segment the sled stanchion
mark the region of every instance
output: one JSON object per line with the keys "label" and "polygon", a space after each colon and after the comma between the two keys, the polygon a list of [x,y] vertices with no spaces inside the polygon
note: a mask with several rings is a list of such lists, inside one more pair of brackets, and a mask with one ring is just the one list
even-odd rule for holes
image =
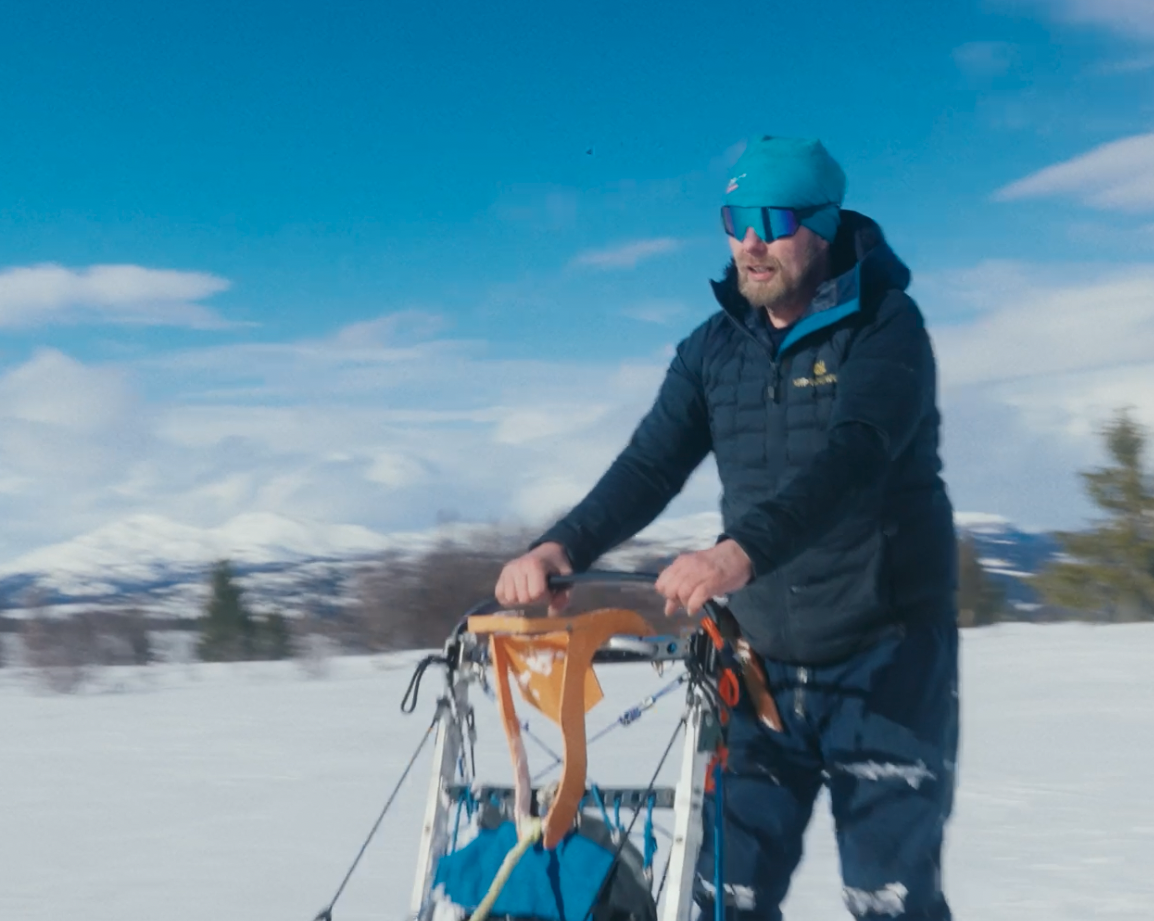
{"label": "sled stanchion", "polygon": [[688,921],[692,905],[697,856],[701,848],[702,830],[699,818],[704,800],[707,773],[713,749],[708,737],[718,730],[710,701],[702,688],[694,684],[691,694],[682,753],[681,770],[676,789],[673,838],[665,872],[665,884],[668,888],[668,895],[661,917],[663,921]]}
{"label": "sled stanchion", "polygon": [[437,861],[447,849],[449,838],[448,826],[450,806],[446,788],[456,770],[464,744],[462,724],[469,709],[467,698],[466,679],[454,669],[448,676],[446,693],[437,702],[438,731],[434,748],[433,765],[427,796],[410,905],[411,917],[419,917],[423,912]]}

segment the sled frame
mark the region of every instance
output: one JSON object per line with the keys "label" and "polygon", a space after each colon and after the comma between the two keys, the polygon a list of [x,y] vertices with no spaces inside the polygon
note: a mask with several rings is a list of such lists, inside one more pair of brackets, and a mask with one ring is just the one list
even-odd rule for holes
{"label": "sled frame", "polygon": [[[667,874],[658,907],[660,921],[691,921],[697,858],[702,844],[701,812],[709,767],[716,748],[718,725],[711,700],[697,682],[689,681],[684,708],[680,766],[675,787],[621,787],[597,788],[606,807],[636,808],[652,794],[655,809],[672,810],[673,820]],[[458,766],[466,753],[466,742],[472,740],[472,706],[469,700],[469,686],[485,681],[485,666],[477,653],[484,646],[469,635],[460,637],[457,666],[446,671],[444,690],[437,703],[437,729],[408,918],[429,921],[433,913],[431,885],[439,859],[447,853],[454,808],[464,787],[457,779]],[[689,637],[612,637],[594,659],[594,664],[651,662],[655,664],[683,662],[696,655]],[[479,785],[472,787],[474,794],[511,802],[514,794],[512,786]],[[541,790],[534,786],[534,797]]]}

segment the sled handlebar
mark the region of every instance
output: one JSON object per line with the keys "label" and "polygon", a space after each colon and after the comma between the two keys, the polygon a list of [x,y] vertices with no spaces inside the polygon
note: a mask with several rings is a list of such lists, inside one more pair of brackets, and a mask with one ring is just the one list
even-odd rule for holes
{"label": "sled handlebar", "polygon": [[[660,575],[655,573],[631,571],[591,570],[584,573],[564,575],[550,575],[547,579],[547,586],[552,591],[562,590],[580,584],[644,583],[653,585]],[[704,609],[715,621],[721,617],[721,607],[711,598],[704,603]]]}
{"label": "sled handlebar", "polygon": [[[552,592],[564,590],[583,584],[613,584],[617,583],[654,584],[659,577],[658,573],[634,571],[590,570],[582,573],[566,574],[552,574],[547,577],[547,589]],[[505,609],[495,598],[490,598],[469,609],[462,619],[462,624],[471,616],[482,616],[495,613]],[[704,609],[716,622],[721,616],[721,608],[712,598],[705,602]]]}

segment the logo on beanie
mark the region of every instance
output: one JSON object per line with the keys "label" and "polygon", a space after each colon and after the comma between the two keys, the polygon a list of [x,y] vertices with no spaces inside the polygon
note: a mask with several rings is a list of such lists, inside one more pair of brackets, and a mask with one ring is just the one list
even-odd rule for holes
{"label": "logo on beanie", "polygon": [[738,188],[738,180],[744,178],[748,175],[744,173],[739,176],[730,179],[729,183],[726,189],[726,194],[730,193]]}

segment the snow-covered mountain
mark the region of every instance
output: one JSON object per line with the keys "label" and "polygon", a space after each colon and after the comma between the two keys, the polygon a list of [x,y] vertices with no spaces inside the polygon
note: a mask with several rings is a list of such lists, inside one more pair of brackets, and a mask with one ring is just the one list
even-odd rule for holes
{"label": "snow-covered mountain", "polygon": [[22,609],[34,593],[39,604],[54,606],[122,602],[129,598],[151,609],[177,613],[203,585],[206,570],[216,560],[227,559],[254,588],[274,590],[277,583],[294,583],[327,565],[341,567],[393,548],[403,535],[382,535],[361,526],[305,522],[269,513],[251,513],[236,517],[217,528],[198,528],[155,515],[134,515],[65,542],[41,548],[0,565],[0,601],[6,609]]}
{"label": "snow-covered mountain", "polygon": [[979,562],[1004,591],[1008,602],[1024,612],[1031,610],[1040,600],[1031,583],[1031,578],[1059,553],[1060,547],[1054,537],[1046,533],[1027,531],[1018,528],[1006,518],[986,513],[959,513],[954,516],[959,535],[967,535],[972,538],[978,552]]}
{"label": "snow-covered mountain", "polygon": [[[216,560],[229,559],[252,597],[291,611],[325,596],[331,601],[342,594],[344,581],[356,567],[385,552],[418,553],[445,539],[467,545],[486,527],[456,524],[423,531],[382,534],[360,526],[309,522],[269,513],[243,514],[216,528],[199,528],[155,515],[136,515],[99,528],[72,540],[42,548],[0,565],[0,608],[15,612],[27,607],[35,594],[37,604],[60,608],[87,605],[123,604],[129,598],[155,612],[186,616],[204,594],[206,569]],[[990,514],[960,513],[956,519],[959,531],[974,536],[983,565],[1003,584],[1011,601],[1025,606],[1035,601],[1028,579],[1058,548],[1051,537],[1019,530],[1004,518]],[[719,514],[712,512],[659,520],[640,534],[630,545],[609,555],[601,565],[627,569],[658,556],[711,546],[722,528]]]}

